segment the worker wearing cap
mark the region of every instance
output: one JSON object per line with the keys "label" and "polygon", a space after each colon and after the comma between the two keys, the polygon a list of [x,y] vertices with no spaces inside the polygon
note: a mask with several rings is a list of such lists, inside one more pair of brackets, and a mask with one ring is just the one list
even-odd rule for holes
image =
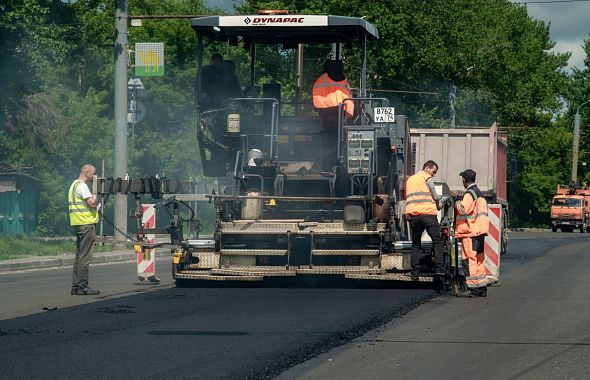
{"label": "worker wearing cap", "polygon": [[85,164],[81,169],[78,179],[74,180],[71,185],[68,192],[68,198],[70,225],[75,229],[76,235],[76,253],[73,266],[73,277],[71,291],[71,295],[98,295],[100,292],[88,286],[89,276],[89,265],[92,260],[93,254],[93,246],[96,233],[95,226],[98,221],[97,198],[91,192],[86,182],[92,180],[95,174],[95,167],[89,164]]}
{"label": "worker wearing cap", "polygon": [[430,237],[433,245],[435,260],[435,266],[434,271],[436,275],[444,275],[444,260],[440,230],[440,224],[438,218],[438,212],[448,200],[447,196],[440,197],[436,191],[434,183],[434,177],[438,170],[438,166],[434,161],[430,160],[423,164],[423,169],[408,179],[406,186],[405,216],[410,222],[412,242],[412,252],[411,261],[412,269],[409,276],[416,281],[420,270],[420,261],[421,239],[422,235],[425,230]]}
{"label": "worker wearing cap", "polygon": [[470,169],[468,169],[460,173],[466,191],[460,199],[455,203],[456,211],[456,227],[455,234],[457,238],[461,239],[463,267],[466,272],[466,282],[468,290],[457,295],[460,297],[487,297],[486,269],[484,263],[484,241],[489,229],[488,210],[487,203],[481,192],[477,187],[475,182],[476,178],[476,172]]}

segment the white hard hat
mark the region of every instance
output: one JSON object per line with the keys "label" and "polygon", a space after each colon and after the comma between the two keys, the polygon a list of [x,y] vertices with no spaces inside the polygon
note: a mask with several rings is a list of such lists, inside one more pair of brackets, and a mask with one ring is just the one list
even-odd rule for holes
{"label": "white hard hat", "polygon": [[257,149],[250,149],[248,153],[248,166],[257,166],[254,160],[257,159],[262,159],[263,157],[263,153],[261,150]]}

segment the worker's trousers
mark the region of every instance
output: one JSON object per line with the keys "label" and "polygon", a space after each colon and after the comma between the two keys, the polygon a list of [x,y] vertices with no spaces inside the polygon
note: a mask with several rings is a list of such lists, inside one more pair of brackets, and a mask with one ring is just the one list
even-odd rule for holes
{"label": "worker's trousers", "polygon": [[473,242],[471,237],[461,237],[462,251],[463,267],[466,272],[466,283],[469,288],[485,287],[487,285],[486,278],[486,270],[484,262],[485,258],[484,253],[477,253],[473,249]]}
{"label": "worker's trousers", "polygon": [[433,245],[435,270],[442,271],[444,264],[443,248],[440,233],[440,224],[436,215],[420,215],[410,217],[410,222],[412,241],[412,251],[411,260],[412,270],[416,272],[420,269],[421,248],[421,240],[423,232],[426,231],[430,237]]}
{"label": "worker's trousers", "polygon": [[93,257],[93,246],[95,238],[95,227],[94,223],[89,225],[79,225],[74,227],[76,234],[76,253],[73,266],[73,272],[72,289],[82,289],[88,287],[89,275],[89,265]]}

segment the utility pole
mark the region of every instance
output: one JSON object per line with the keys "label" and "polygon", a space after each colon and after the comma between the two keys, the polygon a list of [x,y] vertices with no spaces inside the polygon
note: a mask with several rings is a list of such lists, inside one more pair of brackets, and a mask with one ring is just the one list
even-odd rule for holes
{"label": "utility pole", "polygon": [[455,84],[455,80],[459,75],[464,73],[469,74],[476,66],[470,66],[458,72],[452,77],[451,81],[449,97],[450,113],[450,126],[453,130],[456,126],[456,111],[455,107],[456,101],[456,93],[457,87]]}
{"label": "utility pole", "polygon": [[[114,85],[114,119],[115,123],[114,144],[114,178],[125,178],[127,171],[127,162],[128,158],[127,149],[127,81],[128,59],[128,0],[116,0],[115,19],[115,25],[114,68],[115,72]],[[116,241],[123,242],[127,239],[123,234],[127,234],[127,195],[119,194],[114,195],[114,225],[124,233],[121,233],[115,230],[114,235]]]}
{"label": "utility pole", "polygon": [[455,115],[456,115],[455,110],[456,88],[456,87],[454,83],[454,78],[453,78],[450,89],[449,97],[450,109],[450,126],[453,130],[456,126],[456,124]]}
{"label": "utility pole", "polygon": [[577,186],[577,173],[579,150],[580,128],[580,116],[579,111],[582,106],[590,101],[586,101],[578,106],[576,113],[574,117],[574,124],[573,143],[572,164],[571,177],[571,181]]}
{"label": "utility pole", "polygon": [[297,55],[297,77],[296,100],[296,115],[299,115],[301,111],[301,99],[303,83],[303,65],[304,63],[303,58],[303,54],[304,44],[298,44]]}

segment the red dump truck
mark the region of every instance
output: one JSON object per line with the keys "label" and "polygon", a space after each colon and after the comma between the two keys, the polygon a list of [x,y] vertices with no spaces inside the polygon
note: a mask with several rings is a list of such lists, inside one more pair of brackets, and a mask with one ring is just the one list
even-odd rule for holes
{"label": "red dump truck", "polygon": [[507,135],[499,130],[495,122],[491,127],[477,127],[446,129],[411,129],[412,173],[421,170],[423,163],[429,160],[433,160],[440,166],[434,181],[445,182],[451,191],[463,192],[464,188],[459,173],[468,168],[476,171],[477,175],[476,183],[485,196],[490,208],[490,235],[488,239],[493,246],[497,248],[500,254],[506,253],[507,249],[508,236],[507,232],[508,218],[507,185]]}
{"label": "red dump truck", "polygon": [[550,213],[551,215],[551,223],[552,231],[555,232],[559,229],[563,232],[571,232],[577,229],[581,232],[590,232],[590,189],[586,188],[578,188],[566,185],[558,185],[556,195],[552,201]]}

